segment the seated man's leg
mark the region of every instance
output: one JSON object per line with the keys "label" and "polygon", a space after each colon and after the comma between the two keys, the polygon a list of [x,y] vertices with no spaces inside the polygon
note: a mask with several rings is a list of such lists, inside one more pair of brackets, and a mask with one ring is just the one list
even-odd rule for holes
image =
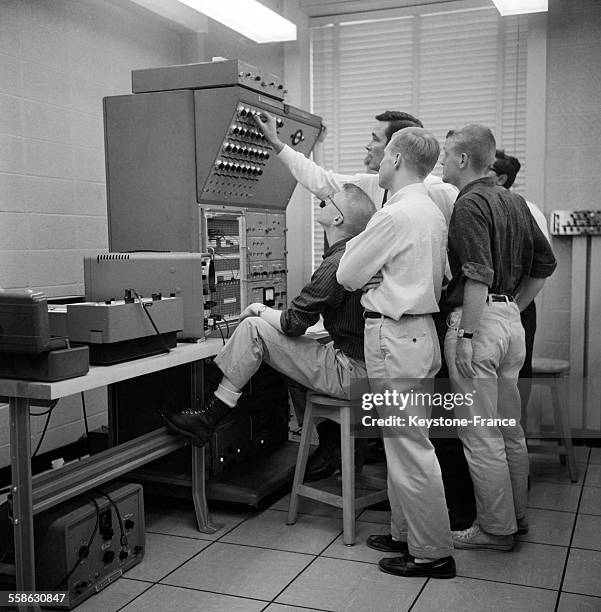
{"label": "seated man's leg", "polygon": [[240,323],[229,340],[216,357],[215,362],[224,375],[216,392],[210,396],[205,405],[196,411],[184,411],[179,414],[164,415],[166,421],[176,430],[192,438],[195,443],[202,445],[209,440],[217,424],[224,419],[235,404],[237,395],[264,362],[307,388],[336,397],[347,398],[351,392],[351,382],[353,378],[365,377],[364,366],[354,360],[342,360],[337,358],[337,351],[330,345],[324,345],[306,336],[296,337],[286,336],[258,317],[249,317]]}

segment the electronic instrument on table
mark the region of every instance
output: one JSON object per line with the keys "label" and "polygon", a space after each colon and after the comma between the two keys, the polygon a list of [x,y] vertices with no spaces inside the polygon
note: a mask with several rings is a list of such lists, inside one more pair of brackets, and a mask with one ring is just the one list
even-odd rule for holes
{"label": "electronic instrument on table", "polygon": [[71,347],[66,337],[51,335],[46,297],[42,292],[29,290],[0,291],[0,377],[13,378],[51,382],[83,375],[89,371],[89,352],[86,346]]}

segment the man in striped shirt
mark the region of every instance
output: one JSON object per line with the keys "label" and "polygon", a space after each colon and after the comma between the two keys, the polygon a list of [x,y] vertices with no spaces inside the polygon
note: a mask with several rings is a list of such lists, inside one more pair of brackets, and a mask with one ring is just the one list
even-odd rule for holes
{"label": "man in striped shirt", "polygon": [[[362,232],[375,211],[375,206],[368,196],[357,186],[348,184],[339,192],[325,200],[325,205],[319,212],[318,221],[324,229],[330,246],[323,257],[323,261],[308,283],[287,309],[280,311],[258,303],[251,304],[241,313],[240,324],[214,361],[224,374],[219,386],[200,409],[163,414],[166,422],[175,430],[191,438],[199,447],[207,443],[217,426],[236,405],[241,394],[241,390],[264,362],[305,388],[342,399],[355,399],[353,393],[360,393],[359,385],[353,384],[357,379],[366,379],[363,336],[364,325],[361,302],[362,291],[347,292],[335,279],[338,266],[348,240]],[[305,335],[305,330],[319,321],[320,314],[332,341],[326,345]]]}

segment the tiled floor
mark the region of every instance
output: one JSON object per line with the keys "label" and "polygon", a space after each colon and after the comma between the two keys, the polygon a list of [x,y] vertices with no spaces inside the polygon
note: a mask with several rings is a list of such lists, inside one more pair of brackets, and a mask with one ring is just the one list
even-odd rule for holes
{"label": "tiled floor", "polygon": [[370,533],[387,533],[388,513],[364,510],[357,520],[357,543],[352,548],[342,544],[340,511],[311,500],[301,499],[299,518],[295,526],[286,526],[287,495],[262,512],[249,512],[238,507],[213,513],[213,521],[224,526],[210,537],[195,529],[192,504],[181,500],[146,500],[147,551],[144,561],[112,585],[77,608],[78,612],[146,611],[259,612],[331,611],[358,612],[439,612],[601,612],[601,449],[576,448],[580,477],[579,482],[571,485],[565,468],[553,459],[532,464],[530,500],[530,532],[518,540],[513,553],[455,550],[458,576],[455,580],[402,579],[379,572],[376,564],[382,554],[367,548],[364,541]]}

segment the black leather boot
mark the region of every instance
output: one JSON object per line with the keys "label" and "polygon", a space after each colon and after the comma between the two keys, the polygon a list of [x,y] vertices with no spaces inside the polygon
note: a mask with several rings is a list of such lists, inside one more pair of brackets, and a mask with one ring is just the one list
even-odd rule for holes
{"label": "black leather boot", "polygon": [[195,445],[202,447],[209,441],[213,434],[217,425],[226,418],[232,408],[227,405],[219,399],[212,393],[205,402],[203,406],[196,410],[192,409],[183,410],[180,412],[162,413],[163,418],[169,427],[178,432],[190,438]]}

